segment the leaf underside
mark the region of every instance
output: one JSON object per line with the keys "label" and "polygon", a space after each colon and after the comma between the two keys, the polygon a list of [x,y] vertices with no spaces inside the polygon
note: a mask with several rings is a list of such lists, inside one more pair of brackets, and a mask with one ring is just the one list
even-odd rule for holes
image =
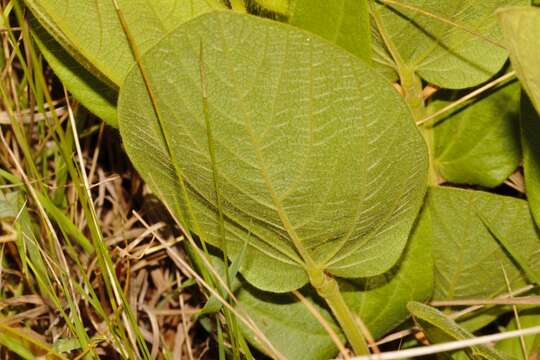
{"label": "leaf underside", "polygon": [[[161,130],[139,71],[135,69],[130,73],[120,94],[119,107],[120,128],[128,154],[149,185],[181,218],[197,220],[203,238],[234,256],[246,241],[249,245],[241,272],[253,284],[262,289],[281,292],[300,287],[307,282],[304,260],[299,254],[298,245],[323,269],[337,276],[352,277],[373,276],[388,270],[399,258],[423,199],[426,177],[426,148],[403,101],[387,82],[364,63],[348,53],[300,30],[268,20],[226,12],[218,12],[199,17],[172,32],[147,54],[143,59],[162,124]],[[209,154],[201,85],[201,48],[208,94],[208,118],[213,135],[219,190],[225,217],[226,242],[221,241],[216,218],[216,200],[212,185],[212,164]],[[180,195],[182,182],[187,186],[193,207],[192,216],[186,216],[185,201]]]}

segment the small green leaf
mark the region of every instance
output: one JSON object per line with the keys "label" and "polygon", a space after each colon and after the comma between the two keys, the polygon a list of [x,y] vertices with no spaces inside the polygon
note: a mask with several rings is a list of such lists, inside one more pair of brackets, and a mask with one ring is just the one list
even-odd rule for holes
{"label": "small green leaf", "polygon": [[[469,339],[474,337],[474,335],[465,330],[452,320],[436,309],[418,302],[410,302],[407,307],[419,325],[423,330],[430,342],[435,343]],[[465,350],[470,359],[482,358],[488,360],[508,360],[512,358],[486,345],[475,345]]]}
{"label": "small green leaf", "polygon": [[[211,159],[209,155],[205,115],[212,126],[220,195],[224,213],[228,253],[232,260],[247,241],[246,259],[240,271],[249,282],[264,290],[282,292],[301,287],[309,280],[305,268],[309,260],[332,275],[351,278],[377,275],[390,269],[399,259],[423,199],[426,179],[426,149],[403,100],[387,82],[366,64],[349,53],[295,28],[268,20],[229,12],[214,12],[197,18],[173,31],[143,57],[142,66],[146,70],[155,105],[149,100],[146,85],[136,67],[129,75],[120,93],[119,108],[120,129],[129,156],[150,187],[183,219],[197,219],[202,237],[215,246],[224,247],[218,226]],[[182,192],[183,183],[187,188],[193,206],[188,217]],[[208,94],[204,107],[201,80],[201,63]]]}
{"label": "small green leaf", "polygon": [[523,165],[526,189],[527,196],[531,212],[537,224],[540,224],[540,117],[536,111],[527,95],[522,94],[521,103],[521,139],[523,151]]}
{"label": "small green leaf", "polygon": [[433,224],[433,253],[435,264],[435,299],[484,298],[490,298],[507,291],[502,265],[509,276],[512,289],[524,286],[527,282],[521,271],[486,227],[481,219],[487,219],[491,223],[497,224],[497,229],[500,234],[521,248],[529,260],[538,265],[540,260],[540,242],[535,225],[529,213],[527,202],[519,199],[477,191],[448,188],[432,188],[430,192],[429,203]]}
{"label": "small green leaf", "polygon": [[[520,87],[518,82],[505,86],[485,95],[472,103],[440,120],[434,128],[435,158],[435,164],[440,174],[449,182],[465,184],[475,184],[490,187],[494,187],[504,182],[519,165],[521,158],[521,153],[519,133],[519,109]],[[440,99],[433,102],[429,107],[434,111],[447,105],[453,101]]]}
{"label": "small green leaf", "polygon": [[509,51],[512,64],[524,88],[531,99],[537,111],[540,111],[540,68],[537,61],[540,57],[540,9],[531,7],[518,7],[503,10],[499,12],[499,18],[504,34],[506,45]]}
{"label": "small green leaf", "polygon": [[[507,58],[507,52],[497,43],[502,43],[502,34],[498,26],[497,19],[494,13],[500,6],[519,5],[527,5],[530,0],[470,0],[466,1],[446,0],[422,0],[390,1],[380,0],[384,5],[378,5],[385,31],[401,57],[404,66],[413,71],[429,82],[445,88],[458,89],[475,86],[487,80],[500,70]],[[380,34],[373,37],[379,41],[374,44],[374,62],[384,64],[385,68],[401,66],[391,63]]]}
{"label": "small green leaf", "polygon": [[319,35],[328,40],[344,48],[360,58],[369,62],[371,59],[371,30],[367,0],[335,0],[331,1],[321,0],[294,0],[291,9],[289,17],[289,23]]}

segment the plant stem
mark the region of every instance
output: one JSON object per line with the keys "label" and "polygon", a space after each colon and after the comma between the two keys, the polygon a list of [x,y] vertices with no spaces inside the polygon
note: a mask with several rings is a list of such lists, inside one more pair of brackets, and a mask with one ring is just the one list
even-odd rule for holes
{"label": "plant stem", "polygon": [[337,281],[320,269],[310,269],[308,271],[311,283],[321,297],[325,300],[346,336],[356,355],[369,355],[370,352],[364,336],[355,321],[354,315],[345,302],[338,285]]}

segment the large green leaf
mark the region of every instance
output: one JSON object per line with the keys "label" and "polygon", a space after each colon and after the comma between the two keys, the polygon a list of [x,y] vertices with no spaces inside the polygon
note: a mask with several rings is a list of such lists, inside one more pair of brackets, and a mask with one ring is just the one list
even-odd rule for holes
{"label": "large green leaf", "polygon": [[[435,158],[435,164],[440,174],[449,182],[467,184],[476,184],[488,187],[493,187],[502,183],[520,165],[521,155],[519,131],[520,85],[516,82],[496,90],[442,119],[434,128]],[[434,101],[430,106],[432,110],[437,110],[449,104],[454,96],[449,99],[442,99]]]}
{"label": "large green leaf", "polygon": [[531,102],[524,93],[521,99],[521,139],[523,151],[523,165],[527,196],[531,212],[537,224],[540,224],[540,117],[534,108]]}
{"label": "large green leaf", "polygon": [[371,53],[370,49],[371,45],[371,28],[369,18],[368,5],[367,0],[336,0],[332,1],[320,0],[294,0],[289,11],[289,23],[319,35],[344,48],[364,60],[370,61],[371,57]]}
{"label": "large green leaf", "polygon": [[[381,13],[382,23],[388,38],[392,42],[407,68],[414,71],[427,81],[441,87],[456,89],[474,86],[489,79],[502,67],[507,57],[506,51],[495,43],[502,42],[502,34],[498,26],[494,12],[498,7],[512,5],[527,5],[529,0],[469,0],[465,1],[447,0],[408,0],[406,1],[388,1],[386,5],[376,6]],[[380,36],[374,37],[380,41],[374,50],[374,61],[384,64],[388,67],[389,61]]]}
{"label": "large green leaf", "polygon": [[[130,158],[152,189],[182,218],[188,218],[183,210],[182,182],[187,186],[196,218],[207,241],[227,250],[231,256],[239,252],[246,241],[249,245],[241,272],[254,286],[271,291],[288,291],[307,283],[306,258],[311,258],[316,265],[334,275],[346,277],[374,276],[386,271],[396,263],[403,249],[424,195],[426,176],[426,148],[403,101],[388,83],[363,62],[343,50],[290,26],[250,16],[226,12],[218,12],[200,17],[175,30],[144,56],[143,62],[160,120],[159,122],[140,73],[136,68],[130,73],[120,93],[119,108],[120,129]],[[225,218],[226,240],[223,244],[217,221],[213,175],[216,175]],[[208,90],[207,107],[203,106],[201,83],[201,61]],[[216,154],[215,164],[209,154],[209,141]],[[208,138],[207,120],[213,136]]]}
{"label": "large green leaf", "polygon": [[538,112],[540,109],[540,67],[538,67],[538,60],[540,57],[540,9],[531,7],[523,7],[521,8],[510,8],[499,12],[499,19],[504,32],[505,41],[510,54],[512,65],[521,81],[523,86],[530,97]]}
{"label": "large green leaf", "polygon": [[527,283],[522,272],[486,226],[484,220],[497,225],[496,231],[509,242],[521,248],[527,259],[540,267],[540,242],[535,225],[530,215],[526,201],[477,191],[448,188],[435,188],[430,191],[430,208],[433,221],[433,253],[435,264],[435,286],[434,299],[487,298],[506,292],[507,288],[502,268],[503,266],[511,282],[511,288],[518,288]]}
{"label": "large green leaf", "polygon": [[[423,330],[430,342],[435,343],[446,342],[458,340],[466,340],[474,337],[474,335],[465,330],[452,320],[436,309],[418,302],[410,302],[407,307],[410,311],[419,325]],[[475,345],[465,350],[470,359],[503,360],[512,358],[486,345]]]}

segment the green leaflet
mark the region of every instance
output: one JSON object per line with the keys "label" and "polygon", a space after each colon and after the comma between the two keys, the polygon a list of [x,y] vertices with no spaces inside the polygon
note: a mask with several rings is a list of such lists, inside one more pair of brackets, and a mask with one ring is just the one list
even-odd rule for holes
{"label": "green leaflet", "polygon": [[433,223],[433,253],[435,264],[435,299],[484,298],[489,298],[508,291],[501,266],[505,269],[511,282],[511,288],[516,289],[525,285],[525,279],[521,271],[485,225],[483,220],[496,225],[497,234],[521,249],[527,260],[540,267],[540,239],[530,215],[526,201],[483,192],[450,188],[432,188],[430,192],[429,202]]}
{"label": "green leaflet", "polygon": [[[475,184],[490,187],[494,187],[504,182],[520,164],[521,158],[521,152],[519,134],[519,109],[520,85],[516,82],[498,89],[440,120],[434,127],[435,159],[436,168],[443,177],[450,182],[465,184]],[[454,96],[445,99],[436,100],[430,104],[430,109],[434,111],[438,110],[452,102]]]}
{"label": "green leaflet", "polygon": [[540,224],[540,135],[540,118],[534,108],[529,98],[523,93],[521,100],[521,139],[523,151],[523,165],[527,196],[531,212],[537,224]]}
{"label": "green leaflet", "polygon": [[[83,105],[112,125],[116,127],[116,90],[122,83],[129,70],[134,63],[133,56],[111,0],[24,0],[34,15],[50,34],[45,34],[42,29],[36,28],[36,34],[41,50],[55,72],[65,85]],[[119,4],[141,51],[145,51],[155,44],[160,38],[180,24],[196,16],[214,9],[222,9],[223,5],[218,0],[119,0]]]}
{"label": "green leaflet", "polygon": [[289,23],[319,35],[349,51],[360,58],[369,62],[371,59],[371,30],[367,0],[336,0],[332,1],[320,0],[293,0],[289,17]]}
{"label": "green leaflet", "polygon": [[520,8],[511,8],[500,11],[498,15],[504,34],[506,45],[509,51],[512,64],[524,88],[531,99],[537,111],[540,111],[540,69],[538,66],[538,60],[540,56],[540,9],[529,7],[524,7]]}
{"label": "green leaflet", "polygon": [[[430,342],[435,343],[469,339],[474,337],[474,335],[465,330],[452,320],[436,309],[418,302],[410,302],[407,306],[409,310],[430,341]],[[465,350],[470,359],[482,358],[488,360],[506,360],[512,358],[486,345],[475,345]]]}
{"label": "green leaflet", "polygon": [[445,88],[458,89],[475,86],[489,79],[502,67],[507,57],[505,49],[493,44],[502,42],[502,35],[497,23],[497,19],[494,13],[496,9],[503,6],[520,5],[527,5],[529,0],[470,0],[466,1],[446,0],[418,0],[396,1],[381,0],[377,2],[388,4],[376,6],[381,15],[383,27],[389,39],[401,57],[403,64],[394,64],[385,49],[380,32],[374,38],[374,61],[386,69],[404,66],[413,71],[429,82]]}
{"label": "green leaflet", "polygon": [[[373,336],[377,339],[390,331],[410,316],[405,304],[411,300],[424,301],[431,297],[433,281],[430,226],[431,222],[428,211],[422,211],[418,224],[416,224],[401,261],[388,273],[376,277],[353,282],[349,280],[340,281],[340,286],[343,290],[343,295],[350,308],[361,317]],[[304,306],[289,295],[279,295],[262,292],[244,284],[237,297],[241,305],[273,344],[289,359],[327,359],[334,356],[338,350],[323,328]],[[327,310],[312,296],[310,299],[319,312],[335,327],[335,323]],[[307,335],[310,339],[308,343],[303,342]],[[336,333],[340,334],[339,330],[335,328]]]}
{"label": "green leaflet", "polygon": [[[152,189],[183,219],[196,219],[204,238],[218,247],[226,246],[232,259],[247,240],[246,262],[240,270],[250,283],[264,290],[283,292],[300,287],[307,282],[305,267],[306,255],[327,272],[342,277],[373,276],[384,272],[394,265],[401,254],[424,195],[427,163],[425,146],[403,101],[387,82],[363,62],[344,51],[293,27],[255,17],[226,12],[217,12],[199,17],[172,32],[143,57],[143,61],[160,116],[158,122],[138,68],[131,71],[120,93],[119,108],[120,129],[129,156]],[[221,242],[216,213],[201,84],[201,60],[208,93],[208,118],[213,134],[219,190],[225,217],[226,243]],[[179,178],[187,186],[193,207],[191,217],[187,216]]]}
{"label": "green leaflet", "polygon": [[[519,317],[521,328],[525,328],[537,326],[540,324],[540,307],[531,307],[531,308],[520,310]],[[522,351],[519,338],[514,338],[501,341],[502,342],[497,343],[496,348],[501,351],[509,354],[517,358],[522,358]],[[535,354],[540,355],[540,334],[529,336],[524,337],[528,358],[533,360]],[[505,331],[517,330],[516,320],[514,318],[507,327]]]}

